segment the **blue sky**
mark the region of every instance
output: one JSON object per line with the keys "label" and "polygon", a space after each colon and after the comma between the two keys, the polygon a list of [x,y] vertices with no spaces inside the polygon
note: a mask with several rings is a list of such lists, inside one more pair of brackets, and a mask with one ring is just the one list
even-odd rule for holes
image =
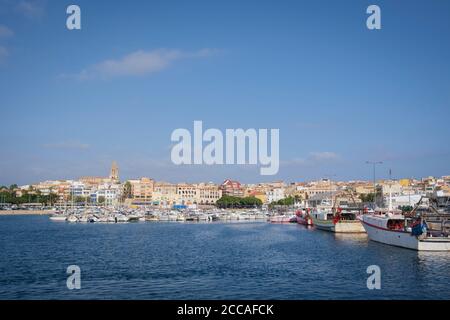
{"label": "blue sky", "polygon": [[[440,0],[424,1],[90,1],[0,0],[0,99],[1,123],[0,184],[29,183],[47,179],[75,178],[86,175],[107,175],[112,160],[118,161],[122,179],[145,176],[168,181],[221,181],[228,177],[249,182],[276,180],[299,181],[335,175],[335,179],[371,179],[371,168],[365,160],[383,160],[377,175],[386,178],[390,167],[394,177],[417,177],[450,174],[450,125],[450,2]],[[194,120],[202,120],[205,128],[280,128],[280,170],[277,176],[260,176],[258,166],[176,166],[170,163],[170,133],[177,128],[192,129]],[[78,3],[82,12],[82,30],[69,31],[66,27],[66,7]],[[382,30],[370,31],[366,28],[366,7],[374,3],[381,7]]]}

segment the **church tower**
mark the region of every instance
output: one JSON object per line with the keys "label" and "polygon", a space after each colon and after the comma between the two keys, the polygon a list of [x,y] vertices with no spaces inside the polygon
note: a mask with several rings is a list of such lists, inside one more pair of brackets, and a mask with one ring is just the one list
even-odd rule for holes
{"label": "church tower", "polygon": [[113,181],[119,181],[119,169],[117,164],[115,160],[114,162],[113,160],[110,173],[110,177],[109,178]]}

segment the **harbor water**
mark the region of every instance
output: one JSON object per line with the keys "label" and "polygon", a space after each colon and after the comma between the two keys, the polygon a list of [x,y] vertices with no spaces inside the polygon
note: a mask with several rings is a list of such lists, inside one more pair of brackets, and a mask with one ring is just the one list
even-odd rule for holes
{"label": "harbor water", "polygon": [[[264,222],[209,223],[145,222],[118,224],[54,222],[45,216],[0,216],[0,299],[450,299],[450,252],[419,252],[385,245],[369,241],[366,235],[340,235],[307,228],[296,224],[272,224]],[[71,265],[78,265],[81,271],[81,290],[68,290],[66,283],[67,277],[66,268]],[[381,290],[369,290],[367,286],[367,268],[372,265],[379,266],[381,271]]]}

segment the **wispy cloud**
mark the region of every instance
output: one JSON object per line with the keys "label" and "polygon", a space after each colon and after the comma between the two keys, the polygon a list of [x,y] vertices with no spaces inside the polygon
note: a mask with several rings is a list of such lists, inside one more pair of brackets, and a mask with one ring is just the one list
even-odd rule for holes
{"label": "wispy cloud", "polygon": [[35,18],[40,18],[44,15],[45,11],[46,1],[44,0],[21,0],[16,6],[16,11],[17,11],[23,15],[28,18],[37,19]]}
{"label": "wispy cloud", "polygon": [[0,63],[1,63],[8,57],[9,53],[9,52],[6,47],[2,46],[0,46]]}
{"label": "wispy cloud", "polygon": [[89,144],[82,143],[78,141],[62,141],[64,142],[52,143],[44,144],[43,147],[49,149],[73,149],[82,150],[90,148]]}
{"label": "wispy cloud", "polygon": [[215,54],[219,50],[213,49],[205,48],[194,52],[186,52],[174,49],[158,49],[149,51],[141,50],[133,52],[119,59],[109,59],[101,62],[89,67],[74,75],[62,75],[62,77],[76,78],[82,80],[96,78],[110,78],[124,76],[140,76],[158,72],[168,67],[178,60],[184,59],[201,58],[208,57]]}
{"label": "wispy cloud", "polygon": [[331,161],[338,160],[339,158],[339,157],[336,153],[327,151],[325,152],[311,152],[309,155],[309,159],[315,161]]}
{"label": "wispy cloud", "polygon": [[323,164],[333,162],[340,160],[340,156],[333,152],[325,151],[323,152],[310,152],[306,157],[300,158],[296,158],[289,160],[285,161],[281,161],[281,165],[288,166],[309,166],[319,164]]}
{"label": "wispy cloud", "polygon": [[14,33],[11,29],[6,26],[2,25],[0,25],[0,38],[8,38],[13,36],[14,34]]}

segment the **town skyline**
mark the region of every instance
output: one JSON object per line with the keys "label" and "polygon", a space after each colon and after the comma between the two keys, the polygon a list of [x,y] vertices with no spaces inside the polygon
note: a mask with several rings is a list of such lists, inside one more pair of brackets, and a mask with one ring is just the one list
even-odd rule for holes
{"label": "town skyline", "polygon": [[[46,179],[64,179],[101,174],[113,158],[121,164],[123,178],[131,178],[146,175],[170,181],[219,181],[232,176],[246,182],[278,180],[310,180],[334,174],[342,180],[371,179],[373,173],[365,161],[384,161],[384,166],[377,168],[377,177],[386,178],[390,168],[395,177],[443,176],[449,171],[450,149],[447,140],[450,135],[449,116],[450,57],[448,2],[432,2],[426,11],[420,3],[409,3],[407,13],[403,3],[379,0],[383,27],[379,30],[367,30],[367,3],[333,2],[295,2],[288,5],[249,3],[233,0],[222,3],[198,1],[188,6],[183,2],[167,3],[142,2],[136,7],[117,2],[105,13],[105,5],[96,1],[78,0],[83,22],[81,30],[67,30],[66,1],[44,1],[22,0],[20,5],[8,0],[0,0],[0,87],[5,89],[0,96],[2,149],[0,156],[0,180],[2,184],[29,183]],[[202,120],[205,129],[279,129],[279,170],[276,176],[260,177],[258,165],[175,166],[170,159],[171,133],[180,127],[192,130],[192,122]]]}
{"label": "town skyline", "polygon": [[0,186],[1,204],[12,203],[16,204],[27,203],[68,203],[66,201],[89,204],[113,205],[124,204],[131,206],[140,206],[145,205],[167,207],[204,205],[211,206],[239,201],[263,205],[284,204],[303,200],[313,201],[339,194],[341,199],[344,194],[348,201],[355,203],[370,202],[378,197],[381,201],[388,196],[395,195],[393,200],[398,205],[410,205],[420,200],[423,195],[434,193],[445,195],[450,193],[450,175],[439,177],[430,177],[419,179],[410,179],[366,181],[346,181],[332,180],[332,175],[325,179],[314,181],[292,182],[278,181],[251,183],[242,183],[238,180],[226,179],[222,183],[202,182],[195,183],[159,181],[148,177],[120,180],[120,169],[116,161],[112,161],[109,176],[86,176],[71,180],[48,180],[28,185],[22,185]]}
{"label": "town skyline", "polygon": [[[92,179],[105,180],[110,180],[119,183],[124,183],[128,181],[142,179],[149,179],[161,182],[175,184],[181,184],[185,183],[190,184],[199,184],[206,183],[219,184],[227,180],[239,181],[243,184],[251,185],[256,184],[266,184],[283,182],[288,184],[293,183],[305,183],[321,181],[346,182],[368,182],[373,183],[373,175],[371,178],[351,179],[340,179],[336,174],[326,174],[315,179],[288,180],[278,179],[262,179],[258,181],[243,181],[236,177],[225,177],[220,180],[193,180],[189,181],[181,180],[172,180],[155,178],[151,175],[140,175],[133,177],[122,178],[119,176],[120,168],[115,160],[112,160],[109,176],[99,174],[97,175],[85,175],[74,177],[51,179],[46,179],[25,183],[9,183],[5,184],[0,182],[0,186],[22,185],[33,185],[48,181],[80,181]],[[388,169],[388,173],[386,177],[375,176],[376,181],[387,181],[391,180],[395,181],[402,180],[414,180],[418,181],[430,178],[443,178],[450,177],[450,173],[436,176],[434,175],[430,175],[419,177],[395,177],[392,173],[391,169]]]}

